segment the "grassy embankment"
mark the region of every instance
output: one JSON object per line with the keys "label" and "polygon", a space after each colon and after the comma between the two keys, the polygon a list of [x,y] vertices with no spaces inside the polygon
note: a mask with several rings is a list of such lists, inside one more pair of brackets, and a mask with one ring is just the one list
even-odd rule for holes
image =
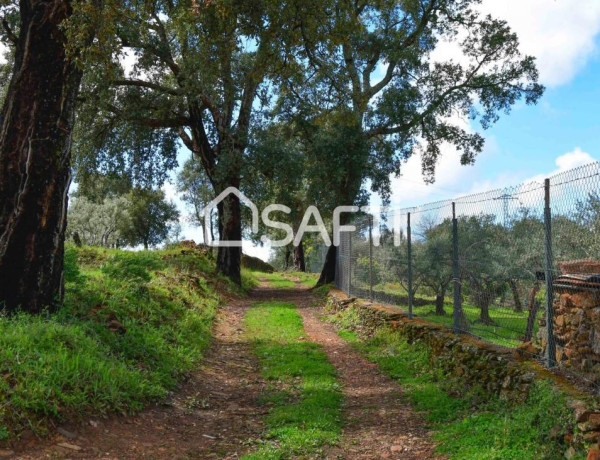
{"label": "grassy embankment", "polygon": [[280,302],[263,302],[255,305],[246,315],[246,326],[248,337],[253,343],[254,350],[262,365],[263,374],[269,385],[263,397],[264,402],[271,407],[266,420],[267,429],[263,441],[259,441],[256,452],[246,455],[245,459],[275,459],[318,454],[324,446],[337,443],[341,428],[340,410],[342,395],[333,367],[318,345],[304,340],[303,322],[294,305]]}
{"label": "grassy embankment", "polygon": [[339,334],[370,360],[378,364],[382,370],[400,383],[412,405],[423,413],[433,430],[438,452],[452,459],[497,460],[516,459],[514,460],[564,458],[566,446],[562,444],[562,435],[573,422],[573,414],[566,404],[566,396],[549,382],[544,381],[536,382],[525,403],[517,403],[491,396],[480,388],[467,388],[448,378],[432,365],[427,347],[421,344],[410,344],[399,334],[387,329],[378,330],[372,337],[360,337],[354,331],[359,322],[358,316],[350,309],[329,318],[339,326]]}
{"label": "grassy embankment", "polygon": [[311,288],[315,286],[319,276],[319,274],[299,272],[276,272],[270,273],[254,272],[256,277],[266,281],[271,288],[284,289],[294,288],[299,284],[306,288]]}
{"label": "grassy embankment", "polygon": [[[222,295],[238,293],[242,291],[223,278],[214,275],[214,262],[205,252],[192,248],[173,247],[162,251],[129,252],[94,248],[66,248],[66,296],[64,306],[55,314],[33,316],[22,314],[0,318],[0,440],[12,437],[27,429],[41,435],[45,434],[50,422],[103,415],[110,412],[129,413],[139,410],[150,402],[164,398],[182,376],[195,366],[210,340],[212,320]],[[254,276],[245,272],[245,288],[249,288]]]}

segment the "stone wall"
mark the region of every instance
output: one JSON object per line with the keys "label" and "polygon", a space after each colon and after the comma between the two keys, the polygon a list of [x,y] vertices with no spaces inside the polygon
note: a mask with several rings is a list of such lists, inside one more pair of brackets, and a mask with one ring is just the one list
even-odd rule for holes
{"label": "stone wall", "polygon": [[555,294],[554,309],[554,332],[557,354],[557,360],[561,365],[574,368],[589,374],[587,378],[592,378],[596,383],[600,383],[600,297],[597,292],[564,292]]}
{"label": "stone wall", "polygon": [[408,339],[410,343],[418,342],[427,345],[432,352],[431,357],[435,366],[443,369],[444,374],[467,387],[479,386],[490,393],[515,400],[524,400],[535,377],[531,364],[524,365],[517,354],[512,350],[479,341],[469,336],[454,334],[446,327],[418,320],[409,320],[403,312],[395,308],[375,304],[352,298],[345,298],[344,294],[335,292],[329,295],[328,308],[333,311],[350,307],[354,307],[361,319],[363,331],[367,333],[386,324],[392,327]]}
{"label": "stone wall", "polygon": [[[573,278],[572,275],[584,276],[600,273],[600,263],[590,260],[573,261],[558,263],[562,275],[554,280],[553,324],[557,363],[561,366],[572,369],[591,382],[600,384],[600,291],[595,288],[596,283]],[[546,347],[546,317],[539,319],[540,328],[538,333],[538,337],[544,352]]]}
{"label": "stone wall", "polygon": [[[430,349],[432,364],[443,370],[449,381],[466,386],[478,386],[493,395],[509,399],[513,402],[525,399],[535,379],[552,379],[556,378],[536,363],[529,360],[533,354],[524,347],[512,350],[482,342],[465,335],[457,335],[447,328],[417,319],[409,320],[405,313],[396,308],[375,304],[361,299],[349,298],[342,292],[333,289],[328,296],[327,307],[332,312],[353,308],[361,321],[357,327],[362,334],[370,335],[379,327],[391,327],[407,338],[410,343],[422,343]],[[566,459],[575,456],[575,446],[579,449],[585,448],[589,450],[588,459],[600,459],[599,441],[600,437],[600,408],[595,399],[582,394],[563,381],[556,381],[567,393],[574,395],[569,402],[577,429],[572,433],[564,434],[565,442],[570,446],[565,454]],[[563,311],[569,317],[575,316],[584,317],[587,311],[600,314],[600,309],[590,304],[590,308],[580,308],[584,313],[575,310]],[[556,301],[566,303],[574,300],[579,304],[587,305],[584,300],[587,296],[573,299],[571,295]],[[572,320],[565,320],[564,324],[566,329],[574,327]],[[572,360],[576,359],[575,351],[571,351]],[[557,324],[563,324],[562,320],[558,320]]]}

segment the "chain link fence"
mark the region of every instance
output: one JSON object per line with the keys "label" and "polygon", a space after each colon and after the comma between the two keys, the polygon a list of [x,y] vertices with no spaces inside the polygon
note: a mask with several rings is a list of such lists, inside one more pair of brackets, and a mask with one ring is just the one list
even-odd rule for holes
{"label": "chain link fence", "polygon": [[316,245],[309,250],[305,250],[305,256],[306,272],[311,273],[320,273],[324,264],[328,248],[324,245]]}
{"label": "chain link fence", "polygon": [[352,222],[356,230],[341,233],[336,274],[336,285],[348,295],[399,306],[411,316],[447,326],[457,333],[467,333],[489,342],[506,347],[518,347],[525,352],[538,354],[549,368],[559,365],[594,385],[600,385],[600,163],[593,163],[546,179],[406,209],[382,212],[379,216],[356,215]]}

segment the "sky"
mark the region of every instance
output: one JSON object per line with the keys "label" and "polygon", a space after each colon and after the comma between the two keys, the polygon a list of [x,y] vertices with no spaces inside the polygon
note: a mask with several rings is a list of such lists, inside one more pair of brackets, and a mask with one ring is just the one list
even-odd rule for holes
{"label": "sky", "polygon": [[[522,52],[535,56],[540,74],[540,82],[546,86],[546,92],[536,106],[519,103],[486,132],[476,125],[468,127],[484,134],[486,146],[472,166],[461,166],[459,160],[460,154],[448,146],[442,148],[443,155],[438,163],[435,183],[427,186],[422,179],[419,155],[412,156],[402,167],[401,177],[392,177],[391,208],[404,208],[459,196],[536,180],[585,164],[600,160],[600,0],[483,0],[481,6],[482,12],[506,20],[520,40]],[[182,237],[202,241],[201,231],[185,218],[189,213],[172,183],[166,182],[163,187],[167,197],[176,203],[181,212]],[[435,52],[440,59],[462,59],[454,43],[443,43]],[[266,260],[271,252],[267,247],[255,247],[249,242],[244,242],[243,251]],[[179,156],[180,166],[191,155],[183,147]],[[380,199],[372,195],[371,204],[377,205]]]}
{"label": "sky", "polygon": [[[401,178],[393,178],[392,207],[405,207],[540,179],[565,170],[600,159],[600,36],[600,0],[483,0],[482,9],[496,17],[506,20],[519,37],[522,51],[536,57],[541,81],[547,91],[535,107],[518,102],[509,115],[503,115],[499,122],[484,132],[476,124],[470,127],[482,133],[487,144],[473,166],[461,166],[458,153],[447,146],[437,168],[436,182],[430,186],[425,185],[420,174],[420,157],[414,156],[404,165]],[[438,51],[445,57],[461,58],[451,44]]]}
{"label": "sky", "polygon": [[[540,82],[546,86],[546,92],[537,105],[529,106],[519,102],[508,115],[503,115],[499,122],[486,131],[475,125],[469,128],[481,132],[486,140],[486,145],[473,166],[460,166],[459,153],[449,147],[443,148],[443,155],[438,164],[435,184],[428,185],[423,182],[419,155],[414,156],[403,165],[401,178],[392,178],[392,208],[402,208],[541,179],[574,167],[600,160],[600,0],[483,0],[481,8],[484,12],[505,20],[520,38],[522,52],[535,56],[540,74]],[[440,58],[462,59],[454,45],[446,42],[436,50]],[[244,242],[244,252],[265,259],[269,257],[269,249]],[[183,236],[199,241],[201,237],[199,231],[185,222]],[[165,184],[166,193],[185,211],[172,185]],[[372,205],[380,201],[377,196],[372,196]]]}

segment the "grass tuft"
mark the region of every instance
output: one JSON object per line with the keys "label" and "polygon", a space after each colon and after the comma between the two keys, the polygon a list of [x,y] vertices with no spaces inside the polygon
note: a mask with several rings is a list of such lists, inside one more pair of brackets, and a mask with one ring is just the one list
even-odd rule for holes
{"label": "grass tuft", "polygon": [[320,347],[314,343],[303,341],[304,332],[302,319],[296,310],[296,305],[277,302],[266,302],[255,305],[246,315],[246,325],[249,338],[253,341],[254,349],[262,364],[264,377],[271,383],[263,400],[272,406],[266,421],[267,429],[266,438],[255,452],[246,456],[245,459],[275,459],[319,453],[324,446],[338,443],[341,427],[340,410],[342,395],[336,376],[335,370]]}

